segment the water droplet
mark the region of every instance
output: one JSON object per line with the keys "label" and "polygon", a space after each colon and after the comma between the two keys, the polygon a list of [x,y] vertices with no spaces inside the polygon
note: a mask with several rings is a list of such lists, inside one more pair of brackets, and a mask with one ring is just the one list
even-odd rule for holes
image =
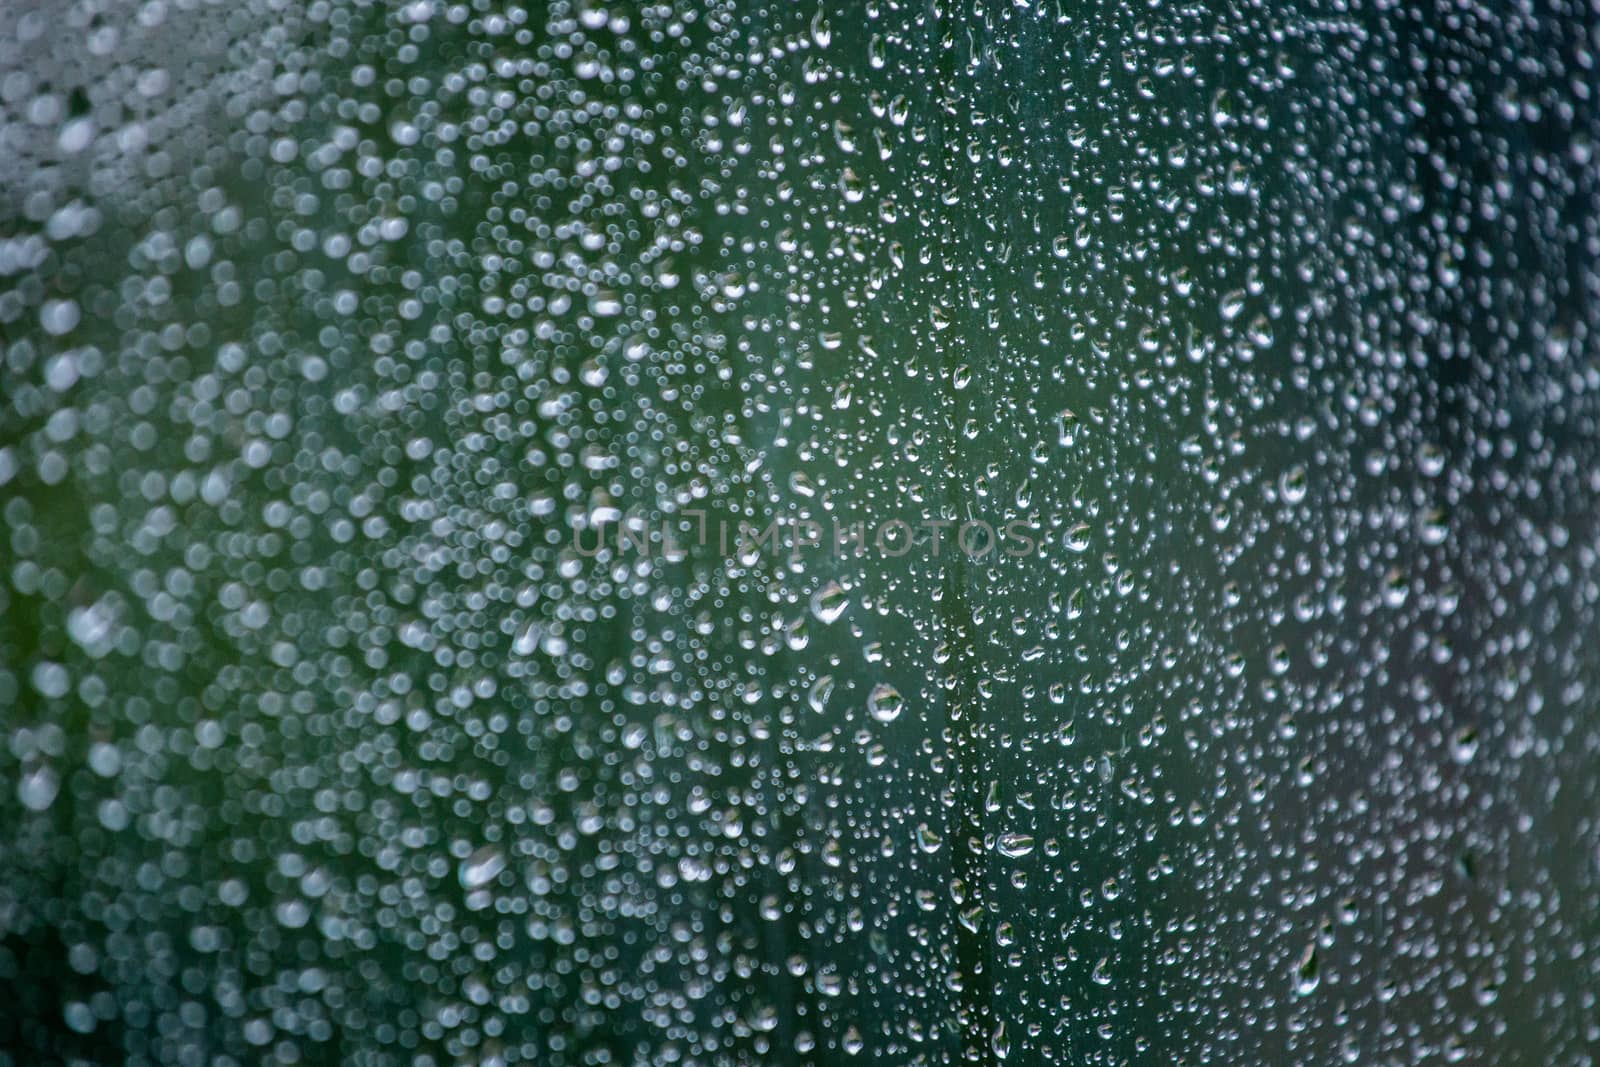
{"label": "water droplet", "polygon": [[469,890],[480,889],[492,882],[507,866],[505,857],[500,850],[492,846],[484,846],[475,851],[461,863],[459,870],[459,880],[462,887]]}
{"label": "water droplet", "polygon": [[1316,945],[1313,943],[1306,948],[1296,966],[1295,973],[1295,993],[1299,996],[1308,996],[1316,990],[1320,982],[1320,965]]}
{"label": "water droplet", "polygon": [[42,764],[23,773],[17,784],[17,796],[24,807],[35,812],[44,812],[52,806],[59,792],[60,782],[53,768],[48,764]]}
{"label": "water droplet", "polygon": [[997,840],[997,849],[1005,857],[1015,859],[1024,857],[1032,853],[1035,847],[1035,838],[1030,834],[1015,832],[1000,834]]}
{"label": "water droplet", "polygon": [[898,718],[902,711],[904,702],[898,690],[888,684],[880,683],[874,687],[868,698],[868,709],[873,718],[880,722],[889,723]]}
{"label": "water droplet", "polygon": [[811,611],[818,620],[825,624],[832,624],[842,615],[848,606],[848,595],[838,582],[830,580],[811,597]]}

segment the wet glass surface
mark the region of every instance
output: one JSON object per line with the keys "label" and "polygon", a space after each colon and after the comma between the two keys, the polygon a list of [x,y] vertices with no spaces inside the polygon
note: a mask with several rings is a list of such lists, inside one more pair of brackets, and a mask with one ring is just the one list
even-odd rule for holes
{"label": "wet glass surface", "polygon": [[1595,13],[1580,4],[741,2],[14,2],[0,4],[0,987],[0,1061],[164,1064],[1587,1063],[1600,1042],[1600,732],[1596,605],[1600,598],[1600,224]]}

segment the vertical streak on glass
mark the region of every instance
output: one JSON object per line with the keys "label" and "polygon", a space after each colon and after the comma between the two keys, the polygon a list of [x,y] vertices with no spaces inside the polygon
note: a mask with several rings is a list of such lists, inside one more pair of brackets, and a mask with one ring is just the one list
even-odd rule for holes
{"label": "vertical streak on glass", "polygon": [[[944,489],[940,518],[954,523],[941,536],[942,563],[936,596],[941,629],[949,656],[945,670],[947,734],[954,781],[951,827],[953,924],[952,931],[963,1061],[976,1064],[994,1063],[992,981],[985,963],[989,932],[987,880],[982,822],[983,775],[982,718],[975,682],[977,676],[976,631],[968,589],[969,575],[956,532],[968,506],[959,435],[967,415],[962,393],[952,386],[971,334],[961,310],[961,272],[966,254],[964,226],[945,226],[940,267],[945,273],[935,286],[953,326],[933,335],[940,362]],[[933,22],[935,28],[938,185],[934,193],[947,204],[962,184],[958,69],[957,26],[948,5],[935,2]],[[958,201],[950,223],[965,218]]]}

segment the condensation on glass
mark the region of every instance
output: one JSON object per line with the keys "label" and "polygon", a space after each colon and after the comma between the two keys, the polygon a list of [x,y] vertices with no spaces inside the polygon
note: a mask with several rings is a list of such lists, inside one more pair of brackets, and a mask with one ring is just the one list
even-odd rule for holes
{"label": "condensation on glass", "polygon": [[1585,4],[1069,3],[1062,0],[742,2],[16,0],[0,6],[0,986],[0,1063],[704,1064],[1587,1063],[1600,1042],[1600,654],[1600,182],[1595,9]]}

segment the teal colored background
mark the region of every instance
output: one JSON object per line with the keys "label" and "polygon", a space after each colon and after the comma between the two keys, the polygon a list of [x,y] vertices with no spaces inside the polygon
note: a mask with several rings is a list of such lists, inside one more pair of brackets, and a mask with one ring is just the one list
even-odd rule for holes
{"label": "teal colored background", "polygon": [[[175,1063],[1583,1063],[1596,1045],[1596,476],[1594,16],[1588,9],[1306,4],[869,3],[204,5],[0,13],[0,695],[0,1057],[12,1062]],[[728,555],[688,537],[698,511],[725,522],[1023,521],[1045,534],[1031,555]],[[686,554],[577,553],[610,508],[681,526]]]}

